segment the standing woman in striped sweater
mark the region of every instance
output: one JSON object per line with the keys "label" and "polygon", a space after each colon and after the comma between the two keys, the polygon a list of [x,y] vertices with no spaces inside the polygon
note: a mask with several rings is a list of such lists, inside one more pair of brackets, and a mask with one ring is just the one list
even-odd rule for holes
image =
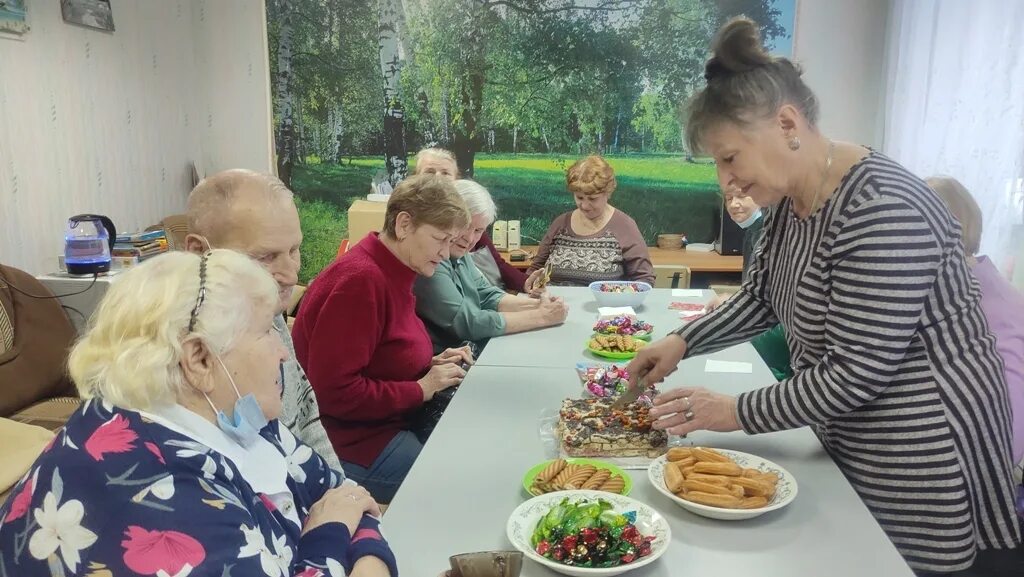
{"label": "standing woman in striped sweater", "polygon": [[785,328],[795,371],[793,378],[734,397],[695,387],[683,387],[660,395],[651,416],[662,418],[656,425],[678,435],[700,430],[764,433],[810,425],[906,560],[921,575],[1022,575],[1020,523],[1014,512],[1010,449],[1010,412],[1001,361],[979,304],[979,290],[966,264],[958,225],[924,182],[887,157],[857,145],[831,141],[817,130],[818,103],[794,63],[765,53],[755,23],[743,18],[730,21],[719,32],[704,73],[708,84],[690,105],[686,124],[690,146],[715,157],[722,187],[736,185],[762,206],[773,205],[761,250],[741,291],[711,313],[641,351],[628,368],[630,375],[646,374],[647,382],[661,382],[685,356],[709,353],[744,341],[780,322]]}

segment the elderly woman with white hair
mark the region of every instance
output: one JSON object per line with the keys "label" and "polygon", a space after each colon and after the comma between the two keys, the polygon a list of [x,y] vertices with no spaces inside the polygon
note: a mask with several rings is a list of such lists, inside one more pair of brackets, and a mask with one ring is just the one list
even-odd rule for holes
{"label": "elderly woman with white hair", "polygon": [[271,276],[248,257],[229,250],[214,250],[203,256],[181,252],[158,257],[121,276],[109,290],[69,360],[70,373],[85,401],[24,477],[0,512],[0,568],[22,577],[64,575],[115,575],[376,576],[397,575],[396,561],[378,527],[379,508],[366,490],[344,479],[276,420],[281,411],[281,364],[288,354],[273,326],[279,290]]}
{"label": "elderly woman with white hair", "polygon": [[[492,241],[485,229],[468,253],[481,273],[490,283],[499,288],[515,292],[524,291],[527,278],[525,273],[504,260]],[[460,178],[455,155],[449,150],[433,147],[420,150],[415,157],[413,175],[434,174],[454,181]]]}
{"label": "elderly woman with white hair", "polygon": [[414,287],[417,313],[427,327],[436,353],[469,340],[482,346],[491,337],[537,329],[561,324],[567,316],[567,307],[562,300],[545,294],[539,299],[508,294],[490,284],[467,255],[496,216],[496,206],[488,191],[482,185],[470,180],[458,180],[454,186],[469,207],[472,219],[470,225],[452,243],[449,259],[440,263],[432,277],[418,277]]}

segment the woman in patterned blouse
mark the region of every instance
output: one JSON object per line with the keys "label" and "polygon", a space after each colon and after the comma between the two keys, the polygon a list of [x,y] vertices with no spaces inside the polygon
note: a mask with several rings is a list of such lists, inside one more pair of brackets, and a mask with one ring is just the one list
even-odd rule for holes
{"label": "woman in patterned blouse", "polygon": [[278,299],[278,285],[254,260],[230,250],[214,250],[203,256],[182,252],[160,256],[121,276],[104,297],[84,338],[76,345],[69,359],[69,371],[85,401],[25,475],[0,512],[0,574],[23,577],[153,575],[309,577],[397,576],[396,560],[378,529],[379,508],[365,489],[347,480],[276,421],[281,409],[281,364],[288,354],[273,325]]}
{"label": "woman in patterned blouse", "polygon": [[757,24],[742,17],[723,25],[705,69],[707,84],[690,105],[686,126],[691,150],[705,150],[714,157],[722,186],[738,186],[762,206],[773,206],[749,279],[737,294],[712,312],[642,350],[627,369],[634,379],[646,374],[648,384],[662,381],[684,356],[705,354],[739,343],[779,322],[786,329],[795,376],[736,396],[685,386],[659,396],[651,413],[658,427],[678,435],[700,430],[757,434],[810,426],[906,561],[920,575],[1008,577],[1024,575],[1020,520],[1015,515],[1008,394],[996,343],[981,308],[979,287],[966,264],[960,228],[936,194],[920,179],[889,158],[858,145],[831,141],[817,129],[817,100],[791,61],[769,55],[761,46]]}
{"label": "woman in patterned blouse", "polygon": [[541,272],[550,260],[553,268],[550,285],[586,286],[595,281],[615,281],[624,280],[641,281],[653,284],[655,275],[646,244],[634,220],[608,203],[616,187],[614,171],[604,159],[598,156],[588,156],[571,166],[567,175],[567,188],[574,196],[576,209],[556,217],[550,226],[532,262],[524,289],[534,295],[540,292],[537,286]]}

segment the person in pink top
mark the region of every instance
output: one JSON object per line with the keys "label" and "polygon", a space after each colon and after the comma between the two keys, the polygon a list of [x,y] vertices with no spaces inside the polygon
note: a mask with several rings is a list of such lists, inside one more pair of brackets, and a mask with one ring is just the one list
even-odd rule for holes
{"label": "person in pink top", "polygon": [[1013,435],[1012,443],[1014,463],[1020,463],[1024,457],[1024,296],[1004,277],[987,257],[978,255],[982,228],[982,214],[980,208],[967,189],[955,178],[943,176],[936,176],[926,179],[927,184],[938,194],[961,225],[965,254],[982,291],[981,305],[991,331],[997,339],[997,349],[1003,360],[1012,413]]}

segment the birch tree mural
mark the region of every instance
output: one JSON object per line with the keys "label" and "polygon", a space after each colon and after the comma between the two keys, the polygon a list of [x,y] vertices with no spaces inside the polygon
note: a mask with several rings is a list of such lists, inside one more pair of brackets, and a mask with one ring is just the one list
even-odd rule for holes
{"label": "birch tree mural", "polygon": [[294,96],[291,89],[292,81],[292,50],[293,36],[292,21],[293,15],[292,4],[286,0],[278,0],[267,3],[276,6],[280,27],[277,49],[277,72],[275,86],[275,110],[278,121],[276,136],[277,174],[286,185],[290,185],[292,168],[297,156],[296,149],[294,110]]}
{"label": "birch tree mural", "polygon": [[394,186],[410,171],[409,154],[427,146],[441,146],[455,153],[460,172],[481,182],[493,193],[503,217],[520,219],[524,236],[541,238],[553,216],[565,211],[564,170],[578,156],[594,153],[608,155],[621,178],[616,204],[636,220],[651,243],[659,232],[685,232],[695,242],[707,242],[715,218],[709,211],[719,204],[713,168],[706,160],[687,155],[676,108],[703,82],[702,72],[712,34],[725,19],[742,12],[760,24],[764,38],[789,54],[796,0],[265,0],[278,174],[295,191],[305,238],[300,278],[305,282],[336,257],[339,241],[347,235],[347,210],[354,199],[365,198],[374,179],[385,178]]}
{"label": "birch tree mural", "polygon": [[379,40],[380,64],[383,81],[384,111],[383,122],[383,135],[385,162],[389,181],[394,187],[407,175],[407,151],[404,121],[404,113],[400,91],[401,85],[401,72],[404,56],[401,33],[404,28],[404,9],[401,0],[380,0]]}

